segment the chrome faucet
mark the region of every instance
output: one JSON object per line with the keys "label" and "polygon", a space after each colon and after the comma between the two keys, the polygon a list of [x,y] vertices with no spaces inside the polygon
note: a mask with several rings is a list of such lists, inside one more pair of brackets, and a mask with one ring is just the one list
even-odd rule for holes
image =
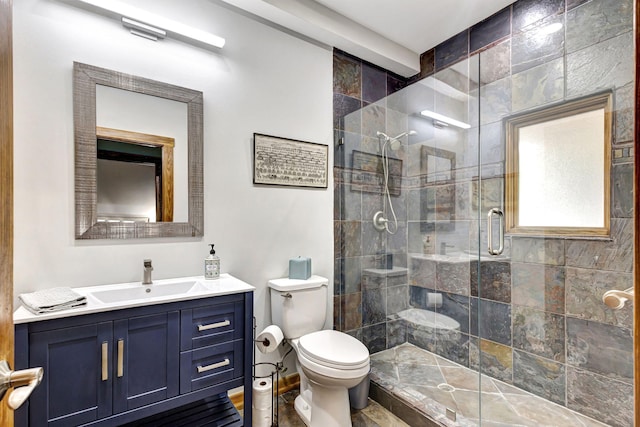
{"label": "chrome faucet", "polygon": [[144,266],[143,279],[142,284],[144,285],[148,285],[152,284],[152,273],[153,269],[152,264],[152,260],[150,259],[145,259],[144,262]]}

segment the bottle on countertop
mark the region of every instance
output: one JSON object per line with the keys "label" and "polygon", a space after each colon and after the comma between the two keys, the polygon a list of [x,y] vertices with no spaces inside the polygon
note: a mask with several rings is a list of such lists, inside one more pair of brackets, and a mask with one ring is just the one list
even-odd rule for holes
{"label": "bottle on countertop", "polygon": [[219,256],[215,255],[214,244],[210,244],[211,248],[209,256],[205,258],[205,271],[204,273],[205,279],[218,279],[220,274],[220,261]]}

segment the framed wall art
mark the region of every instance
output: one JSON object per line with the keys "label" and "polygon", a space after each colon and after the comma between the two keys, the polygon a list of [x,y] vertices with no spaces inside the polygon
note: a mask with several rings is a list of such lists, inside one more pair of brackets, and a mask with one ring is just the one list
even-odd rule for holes
{"label": "framed wall art", "polygon": [[254,161],[253,184],[303,187],[328,188],[328,145],[314,143],[254,133]]}

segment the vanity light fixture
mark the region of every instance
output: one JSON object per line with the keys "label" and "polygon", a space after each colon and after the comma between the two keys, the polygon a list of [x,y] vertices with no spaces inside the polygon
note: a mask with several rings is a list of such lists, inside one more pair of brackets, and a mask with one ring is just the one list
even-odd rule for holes
{"label": "vanity light fixture", "polygon": [[126,4],[116,0],[77,0],[86,9],[113,18],[121,20],[124,27],[128,28],[133,34],[155,41],[167,37],[209,49],[213,48],[220,49],[225,45],[225,39],[216,35],[203,31]]}
{"label": "vanity light fixture", "polygon": [[126,17],[122,17],[122,23],[124,27],[129,29],[132,34],[155,41],[159,39],[164,39],[166,36],[166,31],[131,19]]}
{"label": "vanity light fixture", "polygon": [[431,118],[438,122],[446,123],[446,124],[455,126],[464,129],[469,129],[471,126],[468,124],[446,116],[434,112],[429,110],[424,110],[419,113],[423,116]]}

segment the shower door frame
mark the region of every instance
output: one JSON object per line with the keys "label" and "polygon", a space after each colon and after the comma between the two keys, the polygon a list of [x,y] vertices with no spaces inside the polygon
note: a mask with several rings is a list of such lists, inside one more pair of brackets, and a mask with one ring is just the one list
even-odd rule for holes
{"label": "shower door frame", "polygon": [[635,0],[634,5],[635,65],[635,92],[634,113],[635,117],[634,140],[634,247],[634,261],[633,266],[634,288],[635,288],[633,304],[633,317],[634,391],[634,425],[640,426],[640,362],[640,335],[639,331],[640,323],[640,294],[636,291],[640,290],[640,279],[638,269],[640,265],[640,227],[640,187],[637,182],[640,178],[640,151],[638,145],[640,125],[640,33],[638,24],[640,21],[640,0]]}

